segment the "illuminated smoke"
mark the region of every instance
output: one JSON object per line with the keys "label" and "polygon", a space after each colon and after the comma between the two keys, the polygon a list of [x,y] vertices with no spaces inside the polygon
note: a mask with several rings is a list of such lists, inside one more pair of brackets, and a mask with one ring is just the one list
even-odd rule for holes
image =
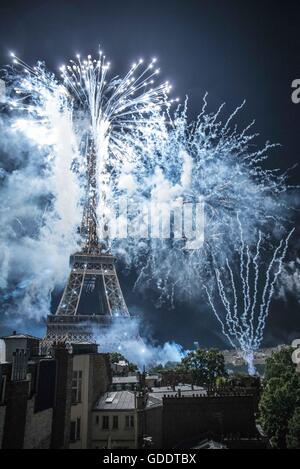
{"label": "illuminated smoke", "polygon": [[[277,236],[277,229],[285,227],[289,215],[287,174],[266,167],[269,153],[276,145],[268,143],[261,150],[255,147],[256,134],[252,131],[253,123],[239,130],[236,123],[243,104],[226,118],[223,105],[215,112],[208,112],[206,95],[201,113],[194,122],[189,122],[187,101],[173,112],[168,96],[172,86],[166,81],[156,87],[154,80],[158,73],[155,58],[145,65],[142,59],[133,64],[124,78],[110,78],[108,62],[101,51],[98,57],[77,58],[62,66],[59,76],[55,76],[40,62],[33,68],[14,56],[15,67],[7,71],[5,78],[7,91],[6,106],[0,125],[1,139],[4,157],[0,174],[1,208],[1,222],[0,284],[4,312],[9,316],[13,313],[40,318],[49,313],[51,294],[55,286],[62,286],[67,276],[69,255],[78,248],[79,240],[77,229],[80,224],[84,200],[86,179],[86,152],[90,135],[96,144],[99,194],[99,227],[112,216],[120,197],[125,195],[135,208],[153,202],[166,203],[173,212],[189,203],[205,202],[205,233],[204,248],[188,249],[186,236],[179,239],[160,239],[142,238],[110,239],[111,248],[127,269],[134,268],[138,273],[135,289],[153,288],[160,293],[160,300],[171,306],[179,297],[192,300],[201,295],[200,285],[214,286],[214,262],[222,268],[234,259],[236,240],[236,213],[239,211],[248,246],[255,244],[255,229]],[[140,222],[140,214],[133,212],[133,223]]]}
{"label": "illuminated smoke", "polygon": [[[140,338],[140,332],[144,329],[136,318],[131,318],[130,321],[126,320],[117,322],[111,326],[106,330],[101,331],[101,335],[99,336],[99,331],[95,330],[94,334],[96,341],[100,346],[101,352],[119,352],[129,361],[137,365],[140,369],[152,367],[160,364],[164,365],[169,362],[180,362],[186,353],[180,345],[174,342],[167,342],[160,346],[156,346],[145,337]],[[142,336],[144,335],[142,331]]]}

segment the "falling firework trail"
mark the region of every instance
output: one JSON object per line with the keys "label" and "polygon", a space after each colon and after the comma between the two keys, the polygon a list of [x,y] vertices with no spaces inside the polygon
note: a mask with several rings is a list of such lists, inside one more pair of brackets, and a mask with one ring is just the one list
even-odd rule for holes
{"label": "falling firework trail", "polygon": [[[205,286],[207,297],[213,311],[222,328],[222,332],[232,346],[241,352],[248,365],[249,374],[255,374],[255,369],[253,363],[255,353],[261,345],[265,328],[276,283],[283,268],[283,262],[286,256],[290,238],[295,230],[291,230],[287,237],[281,241],[274,251],[271,259],[263,273],[258,263],[262,256],[262,233],[258,232],[258,240],[255,252],[251,252],[250,248],[244,243],[243,232],[239,217],[237,218],[240,234],[240,247],[238,251],[239,263],[239,271],[236,275],[227,258],[225,268],[215,267],[215,276],[218,295],[226,314],[221,314],[209,288]],[[263,288],[259,292],[259,280],[264,278]],[[238,299],[238,290],[243,294]]]}

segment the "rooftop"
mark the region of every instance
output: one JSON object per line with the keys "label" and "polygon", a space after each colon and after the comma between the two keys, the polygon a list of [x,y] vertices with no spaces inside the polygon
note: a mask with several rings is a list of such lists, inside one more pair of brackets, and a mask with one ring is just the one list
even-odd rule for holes
{"label": "rooftop", "polygon": [[41,339],[37,337],[27,334],[23,334],[21,333],[17,334],[14,330],[13,334],[6,336],[4,336],[0,337],[0,339],[6,340],[7,339],[31,339],[38,340],[40,341]]}
{"label": "rooftop", "polygon": [[193,397],[193,395],[198,396],[205,396],[207,393],[205,389],[203,387],[195,386],[194,385],[193,390],[190,385],[180,385],[173,388],[171,386],[157,387],[153,387],[151,393],[148,393],[150,397],[160,401],[162,400],[164,396],[176,396],[180,392],[182,397],[183,396],[188,397]]}
{"label": "rooftop", "polygon": [[192,386],[188,384],[180,384],[174,387],[170,386],[153,387],[152,390],[153,393],[168,393],[173,391],[176,392],[179,390],[182,392],[187,392],[191,391],[193,393],[206,392],[205,388],[198,386],[194,385],[192,389]]}
{"label": "rooftop", "polygon": [[94,410],[131,410],[135,409],[135,396],[133,392],[127,391],[118,391],[114,392],[109,392],[102,395],[96,404]]}
{"label": "rooftop", "polygon": [[162,398],[156,398],[158,397],[152,394],[148,394],[147,402],[146,406],[147,408],[151,408],[157,406],[162,406]]}
{"label": "rooftop", "polygon": [[136,384],[139,382],[139,378],[136,376],[125,376],[120,377],[116,376],[112,378],[112,383],[115,384]]}
{"label": "rooftop", "polygon": [[148,380],[146,379],[150,380],[149,379],[159,380],[160,378],[160,376],[156,374],[152,374],[154,375],[146,375],[145,379]]}

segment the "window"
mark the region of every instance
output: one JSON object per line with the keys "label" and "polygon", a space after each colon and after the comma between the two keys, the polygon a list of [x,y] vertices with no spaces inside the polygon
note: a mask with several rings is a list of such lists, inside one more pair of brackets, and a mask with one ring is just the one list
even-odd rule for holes
{"label": "window", "polygon": [[125,428],[129,429],[134,428],[134,416],[132,415],[127,415],[125,418]]}
{"label": "window", "polygon": [[116,430],[117,428],[118,430],[118,416],[113,416],[113,424],[112,428]]}
{"label": "window", "polygon": [[81,432],[81,423],[80,418],[77,418],[76,421],[71,421],[70,428],[70,441],[73,442],[80,440]]}
{"label": "window", "polygon": [[73,371],[72,384],[72,404],[81,402],[82,379],[82,371],[75,370]]}
{"label": "window", "polygon": [[6,379],[6,375],[2,376],[0,383],[0,403],[4,402],[5,398]]}
{"label": "window", "polygon": [[80,440],[81,434],[81,422],[80,418],[77,418],[76,425],[76,440]]}
{"label": "window", "polygon": [[98,426],[99,424],[99,417],[100,416],[96,415],[95,421]]}
{"label": "window", "polygon": [[73,442],[76,440],[76,423],[75,421],[71,421],[70,428],[70,441]]}
{"label": "window", "polygon": [[102,423],[102,429],[104,430],[108,430],[109,428],[109,416],[103,416]]}

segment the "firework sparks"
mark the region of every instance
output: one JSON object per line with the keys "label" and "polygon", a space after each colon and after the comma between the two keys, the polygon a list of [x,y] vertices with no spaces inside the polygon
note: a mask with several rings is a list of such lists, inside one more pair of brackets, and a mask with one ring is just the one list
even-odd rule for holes
{"label": "firework sparks", "polygon": [[[262,245],[263,237],[261,232],[258,233],[258,241],[254,253],[245,242],[241,224],[238,217],[238,223],[240,234],[240,245],[238,249],[239,271],[235,273],[227,258],[224,267],[215,267],[215,277],[218,295],[222,307],[218,307],[211,291],[205,285],[205,289],[209,303],[217,319],[221,325],[223,334],[234,348],[242,351],[242,355],[248,366],[249,374],[255,374],[254,359],[255,353],[261,345],[265,328],[276,283],[282,271],[284,259],[287,253],[288,244],[294,230],[290,232],[286,238],[281,240],[263,271],[260,265],[262,261]],[[221,314],[223,309],[226,314]]]}
{"label": "firework sparks", "polygon": [[[255,134],[250,132],[254,122],[239,132],[234,122],[242,108],[243,104],[224,120],[221,117],[223,106],[213,113],[207,113],[207,102],[205,96],[202,110],[195,123],[190,123],[187,117],[187,103],[177,111],[173,117],[170,116],[167,137],[157,141],[155,148],[145,145],[145,152],[149,151],[149,157],[145,159],[145,166],[135,178],[141,181],[136,197],[140,197],[148,190],[148,197],[159,202],[168,202],[172,210],[186,201],[195,202],[202,200],[205,206],[205,235],[203,248],[194,250],[186,250],[184,240],[165,242],[161,240],[150,240],[149,244],[141,243],[140,275],[136,284],[150,285],[156,282],[156,287],[161,293],[161,300],[174,301],[174,291],[179,292],[180,298],[194,296],[195,292],[199,292],[199,283],[213,281],[213,256],[221,266],[234,252],[236,241],[236,212],[241,212],[241,220],[250,245],[255,243],[254,228],[270,234],[270,243],[273,230],[287,226],[290,215],[288,172],[281,174],[279,170],[267,169],[263,166],[275,144],[268,143],[261,149],[255,149]],[[132,252],[131,257],[138,261],[138,250],[136,245],[126,247],[127,253]],[[143,262],[147,251],[147,264]]]}
{"label": "firework sparks", "polygon": [[[28,149],[26,159],[22,155],[15,164],[17,171],[4,173],[4,184],[0,192],[8,209],[1,221],[1,234],[3,245],[8,246],[1,266],[0,283],[5,286],[23,284],[24,278],[48,286],[45,292],[45,306],[35,308],[36,299],[32,298],[30,310],[44,315],[49,312],[50,294],[57,280],[63,278],[67,271],[68,257],[77,247],[79,239],[77,232],[85,202],[88,140],[92,136],[97,156],[98,219],[110,220],[120,196],[125,195],[136,207],[145,206],[151,201],[155,203],[166,203],[172,212],[188,203],[203,200],[205,207],[205,235],[203,249],[188,250],[186,237],[173,239],[133,238],[111,239],[111,249],[129,267],[133,266],[139,272],[136,288],[154,287],[160,294],[160,300],[173,305],[178,291],[180,298],[199,295],[199,284],[214,283],[214,261],[223,267],[232,259],[236,243],[236,212],[243,213],[242,222],[249,246],[254,245],[253,228],[259,228],[262,233],[271,230],[277,225],[284,226],[288,217],[287,180],[288,174],[264,168],[269,152],[275,145],[267,143],[264,148],[256,150],[254,146],[256,134],[251,132],[252,124],[239,131],[235,123],[243,104],[224,120],[222,105],[216,112],[208,113],[206,95],[202,110],[195,122],[189,122],[187,115],[187,102],[174,112],[169,108],[173,100],[168,98],[171,87],[167,81],[155,86],[155,79],[159,72],[155,58],[146,64],[141,59],[132,65],[125,77],[110,78],[110,64],[101,51],[98,57],[77,58],[62,66],[58,77],[48,71],[41,62],[32,68],[13,55],[14,66],[6,76],[7,91],[6,102],[10,113],[2,127],[2,132],[6,133],[11,155],[19,154],[18,145]],[[140,224],[140,212],[132,213],[133,223]],[[12,270],[18,259],[23,259],[17,274]],[[53,266],[44,254],[49,251],[53,252]],[[48,261],[43,264],[35,259],[38,253]],[[42,291],[37,287],[25,291]],[[16,198],[15,187],[19,190]],[[30,305],[28,297],[25,304]]]}
{"label": "firework sparks", "polygon": [[155,79],[159,73],[155,58],[147,64],[141,59],[132,65],[125,77],[109,77],[110,64],[100,50],[96,60],[89,55],[83,61],[78,54],[77,60],[70,60],[68,64],[60,66],[60,79],[48,72],[43,64],[39,63],[34,67],[29,66],[13,54],[13,59],[18,71],[21,66],[25,74],[20,77],[17,72],[13,77],[16,82],[14,89],[14,96],[9,103],[11,108],[28,114],[26,118],[17,119],[13,127],[22,131],[31,139],[42,145],[55,145],[55,128],[51,134],[51,113],[54,107],[59,114],[66,113],[71,121],[77,142],[79,158],[74,154],[73,168],[77,169],[83,180],[87,164],[86,160],[88,139],[92,139],[97,155],[98,216],[104,226],[109,218],[110,206],[116,193],[120,172],[127,163],[137,168],[141,159],[143,146],[147,138],[153,139],[163,125],[164,117],[162,110],[174,101],[166,99],[172,87],[167,81],[155,87]]}

